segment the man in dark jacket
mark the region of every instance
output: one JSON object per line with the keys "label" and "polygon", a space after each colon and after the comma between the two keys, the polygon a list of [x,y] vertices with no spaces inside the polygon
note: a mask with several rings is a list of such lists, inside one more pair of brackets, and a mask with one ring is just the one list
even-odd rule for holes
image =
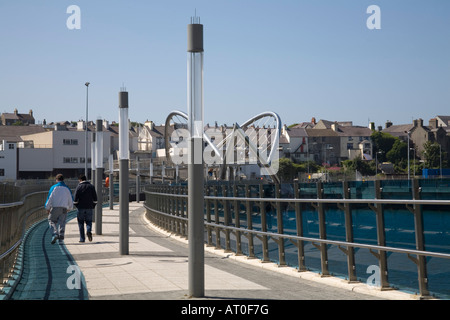
{"label": "man in dark jacket", "polygon": [[84,224],[86,224],[86,228],[87,234],[89,241],[92,241],[92,224],[93,210],[97,203],[97,194],[94,186],[86,180],[86,175],[80,175],[79,182],[80,182],[75,191],[74,198],[74,204],[78,210],[77,218],[79,227],[80,235],[80,242],[85,242]]}

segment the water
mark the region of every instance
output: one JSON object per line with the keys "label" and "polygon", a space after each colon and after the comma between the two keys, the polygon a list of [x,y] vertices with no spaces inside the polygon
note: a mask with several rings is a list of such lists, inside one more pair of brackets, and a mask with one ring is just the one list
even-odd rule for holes
{"label": "water", "polygon": [[[386,246],[416,250],[414,224],[414,215],[403,205],[383,205],[385,228]],[[423,214],[425,250],[450,254],[450,206],[423,206]],[[417,266],[406,254],[387,252],[388,281],[390,286],[412,293],[419,293]],[[376,213],[365,204],[352,205],[352,227],[355,243],[377,245]],[[450,259],[427,257],[428,291],[440,299],[450,299]],[[345,212],[334,204],[324,204],[325,216],[326,239],[345,241]],[[356,275],[358,280],[365,283],[372,274],[372,266],[379,266],[378,259],[366,248],[355,248]],[[330,274],[343,278],[348,278],[347,257],[336,245],[327,245],[328,267]],[[302,229],[304,237],[319,238],[318,212],[309,204],[301,204]],[[383,192],[381,197],[391,199],[411,199],[411,185],[406,181],[388,181],[382,184]],[[450,191],[449,183],[421,181],[422,190],[421,195],[422,199],[449,199]],[[309,242],[304,242],[304,263],[309,271],[321,272],[320,251]],[[353,182],[349,184],[351,197],[356,198],[374,198],[374,183]],[[296,217],[293,204],[282,208],[283,229],[285,234],[296,235]],[[290,240],[284,240],[286,265],[298,268],[298,249]],[[268,206],[266,214],[267,218],[267,232],[277,232],[278,221],[275,206]],[[342,198],[342,184],[326,184],[324,188],[325,198]],[[251,222],[253,230],[262,230],[259,206],[251,204]],[[278,246],[269,236],[269,260],[279,264]],[[247,228],[249,224],[245,202],[240,202],[238,206],[240,210],[239,219],[242,228]],[[301,198],[315,198],[317,191],[314,183],[302,188]],[[263,259],[263,243],[254,235],[254,253],[257,258]],[[222,206],[219,201],[217,207],[219,219],[215,222],[214,209],[212,205],[212,222],[224,223]],[[243,254],[249,255],[248,237],[241,236]],[[236,251],[236,237],[231,234],[231,248]],[[288,188],[285,188],[285,197],[293,197]],[[221,233],[221,243],[223,248],[225,243],[224,233]],[[238,189],[239,196],[246,196],[242,189]],[[266,192],[266,197],[271,194],[272,189]],[[217,234],[213,231],[213,243]],[[236,221],[232,209],[233,221]]]}

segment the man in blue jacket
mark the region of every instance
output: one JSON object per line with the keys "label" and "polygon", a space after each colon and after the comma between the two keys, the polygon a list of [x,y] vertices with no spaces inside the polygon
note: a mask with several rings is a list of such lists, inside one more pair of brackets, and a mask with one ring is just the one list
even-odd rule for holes
{"label": "man in blue jacket", "polygon": [[86,224],[86,231],[89,241],[92,241],[92,224],[93,210],[97,203],[97,194],[94,186],[86,180],[86,175],[80,175],[79,182],[80,182],[75,191],[74,198],[74,204],[78,210],[77,218],[79,227],[80,235],[80,242],[85,242],[84,224]]}
{"label": "man in blue jacket", "polygon": [[73,209],[73,202],[72,193],[68,186],[64,182],[64,178],[62,174],[58,174],[56,177],[56,181],[57,183],[50,188],[47,199],[45,205],[46,210],[49,215],[48,218],[49,224],[52,229],[52,239],[51,244],[54,244],[59,238],[59,243],[63,243],[64,238],[66,221],[67,217],[67,212]]}

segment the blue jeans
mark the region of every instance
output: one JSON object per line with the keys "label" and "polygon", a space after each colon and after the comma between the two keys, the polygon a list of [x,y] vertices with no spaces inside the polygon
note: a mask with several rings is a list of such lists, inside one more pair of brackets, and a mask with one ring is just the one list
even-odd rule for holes
{"label": "blue jeans", "polygon": [[85,241],[85,237],[84,224],[86,224],[86,231],[87,233],[91,233],[92,229],[92,223],[93,209],[78,209],[77,218],[80,234],[80,241]]}

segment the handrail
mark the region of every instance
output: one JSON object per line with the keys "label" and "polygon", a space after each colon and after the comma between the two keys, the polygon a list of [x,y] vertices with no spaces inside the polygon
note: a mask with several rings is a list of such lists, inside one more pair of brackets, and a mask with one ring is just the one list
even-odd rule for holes
{"label": "handrail", "polygon": [[[296,198],[267,198],[235,197],[211,196],[204,196],[205,199],[214,200],[236,200],[240,201],[269,202],[282,202],[315,203],[352,203],[356,204],[361,203],[367,204],[368,203],[399,204],[406,204],[429,205],[450,205],[450,200],[418,200],[410,199],[412,200],[396,199],[329,199],[305,198],[300,199]],[[167,193],[160,193],[156,192],[146,191],[147,193],[151,194],[167,196],[188,198],[188,195],[183,195]]]}
{"label": "handrail", "polygon": [[[250,190],[246,184],[245,196],[237,196],[237,187],[221,186],[231,192],[230,196],[218,196],[216,187],[205,189],[205,224],[207,235],[207,244],[231,250],[230,234],[234,236],[236,254],[243,254],[241,236],[245,238],[249,257],[256,257],[253,237],[259,239],[262,246],[262,261],[269,261],[269,238],[278,248],[278,265],[286,265],[285,239],[297,247],[298,271],[306,271],[304,242],[311,243],[320,252],[321,272],[323,276],[330,275],[328,263],[327,245],[337,246],[347,257],[347,271],[349,281],[357,281],[355,256],[356,248],[367,249],[379,262],[380,289],[389,289],[387,252],[403,253],[416,264],[419,280],[419,289],[421,297],[429,297],[426,257],[450,259],[450,253],[445,253],[438,249],[434,251],[426,251],[424,239],[423,212],[427,207],[450,206],[450,200],[439,200],[421,199],[419,186],[415,181],[411,190],[412,199],[383,199],[381,192],[375,192],[375,198],[352,199],[347,192],[348,188],[344,187],[342,198],[323,198],[323,188],[317,188],[317,198],[300,198],[297,190],[294,198],[281,198],[276,190],[278,197],[272,198],[261,198],[263,190],[260,184],[256,197],[249,197]],[[152,221],[163,228],[185,237],[188,226],[187,209],[188,196],[184,187],[160,186],[162,188],[146,190],[147,197],[144,205]],[[386,245],[384,214],[388,206],[404,205],[411,213],[414,220],[415,244],[415,249],[396,247]],[[353,242],[352,210],[358,209],[363,204],[374,213],[376,236],[376,244]],[[327,239],[325,213],[328,204],[334,204],[343,212],[342,225],[345,229],[344,241]],[[317,213],[318,233],[317,238],[303,236],[301,204],[310,204]],[[296,225],[290,234],[285,234],[282,204],[289,204],[295,212]],[[277,226],[273,233],[269,231],[266,225],[269,212],[266,206],[271,204],[270,215],[276,214]],[[247,215],[246,227],[241,227],[240,214]],[[253,230],[253,213],[258,213],[257,228]],[[225,233],[225,243],[221,244],[221,232]],[[252,204],[256,205],[255,212],[252,209]],[[375,190],[382,190],[377,184]],[[245,204],[245,210],[241,206]],[[214,191],[214,195],[209,195]]]}
{"label": "handrail", "polygon": [[[307,241],[311,242],[315,242],[345,246],[379,250],[386,251],[403,253],[412,254],[423,256],[430,256],[450,259],[450,254],[428,251],[415,250],[411,249],[406,249],[384,246],[373,245],[350,242],[315,238],[297,236],[293,235],[283,234],[253,230],[245,228],[240,228],[213,223],[205,221],[204,225],[243,232],[245,232],[273,237]],[[185,221],[188,221],[188,219],[184,217],[176,216],[151,208],[144,204],[144,207],[147,209],[168,217]]]}

